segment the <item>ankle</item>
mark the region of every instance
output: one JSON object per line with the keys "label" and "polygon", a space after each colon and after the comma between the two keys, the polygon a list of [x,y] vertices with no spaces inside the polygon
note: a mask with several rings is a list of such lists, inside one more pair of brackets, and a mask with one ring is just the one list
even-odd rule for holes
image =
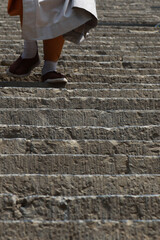
{"label": "ankle", "polygon": [[23,59],[32,58],[36,56],[38,49],[37,41],[29,40],[25,40],[24,43],[24,47],[23,52],[21,56]]}
{"label": "ankle", "polygon": [[45,60],[44,65],[42,71],[42,75],[44,75],[49,72],[54,71],[56,71],[57,63],[58,62],[49,61]]}

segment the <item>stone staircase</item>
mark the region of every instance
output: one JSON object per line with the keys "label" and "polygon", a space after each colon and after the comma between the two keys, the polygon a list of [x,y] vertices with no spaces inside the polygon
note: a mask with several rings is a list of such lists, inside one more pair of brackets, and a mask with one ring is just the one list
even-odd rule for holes
{"label": "stone staircase", "polygon": [[[23,42],[20,38],[20,32],[18,18],[8,18],[6,11],[7,0],[1,0],[0,5],[0,145],[0,240],[94,240],[160,240],[160,80],[160,32],[153,26],[160,21],[160,5],[158,0],[150,1],[121,0],[97,1],[98,11],[100,19],[99,25],[82,45],[78,46],[66,42],[63,53],[59,63],[59,71],[66,74],[69,82],[66,88],[54,88],[50,85],[41,83],[40,78],[41,66],[35,69],[31,76],[22,80],[7,77],[5,71],[12,61],[19,56]],[[40,52],[42,55],[42,43],[39,41]]]}

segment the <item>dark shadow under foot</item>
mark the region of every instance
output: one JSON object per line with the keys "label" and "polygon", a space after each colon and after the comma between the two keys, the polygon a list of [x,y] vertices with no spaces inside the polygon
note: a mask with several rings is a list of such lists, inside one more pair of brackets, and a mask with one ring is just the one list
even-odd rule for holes
{"label": "dark shadow under foot", "polygon": [[29,87],[35,88],[33,87],[38,88],[66,88],[66,85],[68,84],[64,83],[50,83],[34,82],[22,82],[13,81],[9,82],[0,82],[0,87],[24,87],[31,88]]}

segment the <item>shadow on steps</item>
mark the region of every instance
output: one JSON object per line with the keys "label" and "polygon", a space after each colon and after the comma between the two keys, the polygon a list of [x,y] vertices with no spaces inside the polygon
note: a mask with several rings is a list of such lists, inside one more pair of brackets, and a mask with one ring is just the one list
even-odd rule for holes
{"label": "shadow on steps", "polygon": [[29,87],[35,88],[33,87],[38,88],[64,88],[66,87],[66,83],[51,83],[53,84],[38,82],[18,82],[14,81],[16,82],[12,81],[14,82],[0,82],[0,87],[24,87],[28,88],[26,87],[31,88]]}

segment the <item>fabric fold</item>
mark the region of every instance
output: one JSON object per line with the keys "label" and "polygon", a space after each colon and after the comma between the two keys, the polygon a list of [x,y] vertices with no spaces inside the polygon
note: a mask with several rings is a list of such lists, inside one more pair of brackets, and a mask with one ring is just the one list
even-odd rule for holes
{"label": "fabric fold", "polygon": [[[81,42],[86,36],[89,30],[97,25],[97,17],[95,0],[86,0],[88,1],[80,0],[36,0],[23,0],[23,20],[22,33],[22,37],[27,40],[43,40],[55,38],[62,35],[68,40],[77,43]],[[77,31],[77,34],[73,34],[72,30],[75,30],[80,27],[82,25],[81,32]]]}

